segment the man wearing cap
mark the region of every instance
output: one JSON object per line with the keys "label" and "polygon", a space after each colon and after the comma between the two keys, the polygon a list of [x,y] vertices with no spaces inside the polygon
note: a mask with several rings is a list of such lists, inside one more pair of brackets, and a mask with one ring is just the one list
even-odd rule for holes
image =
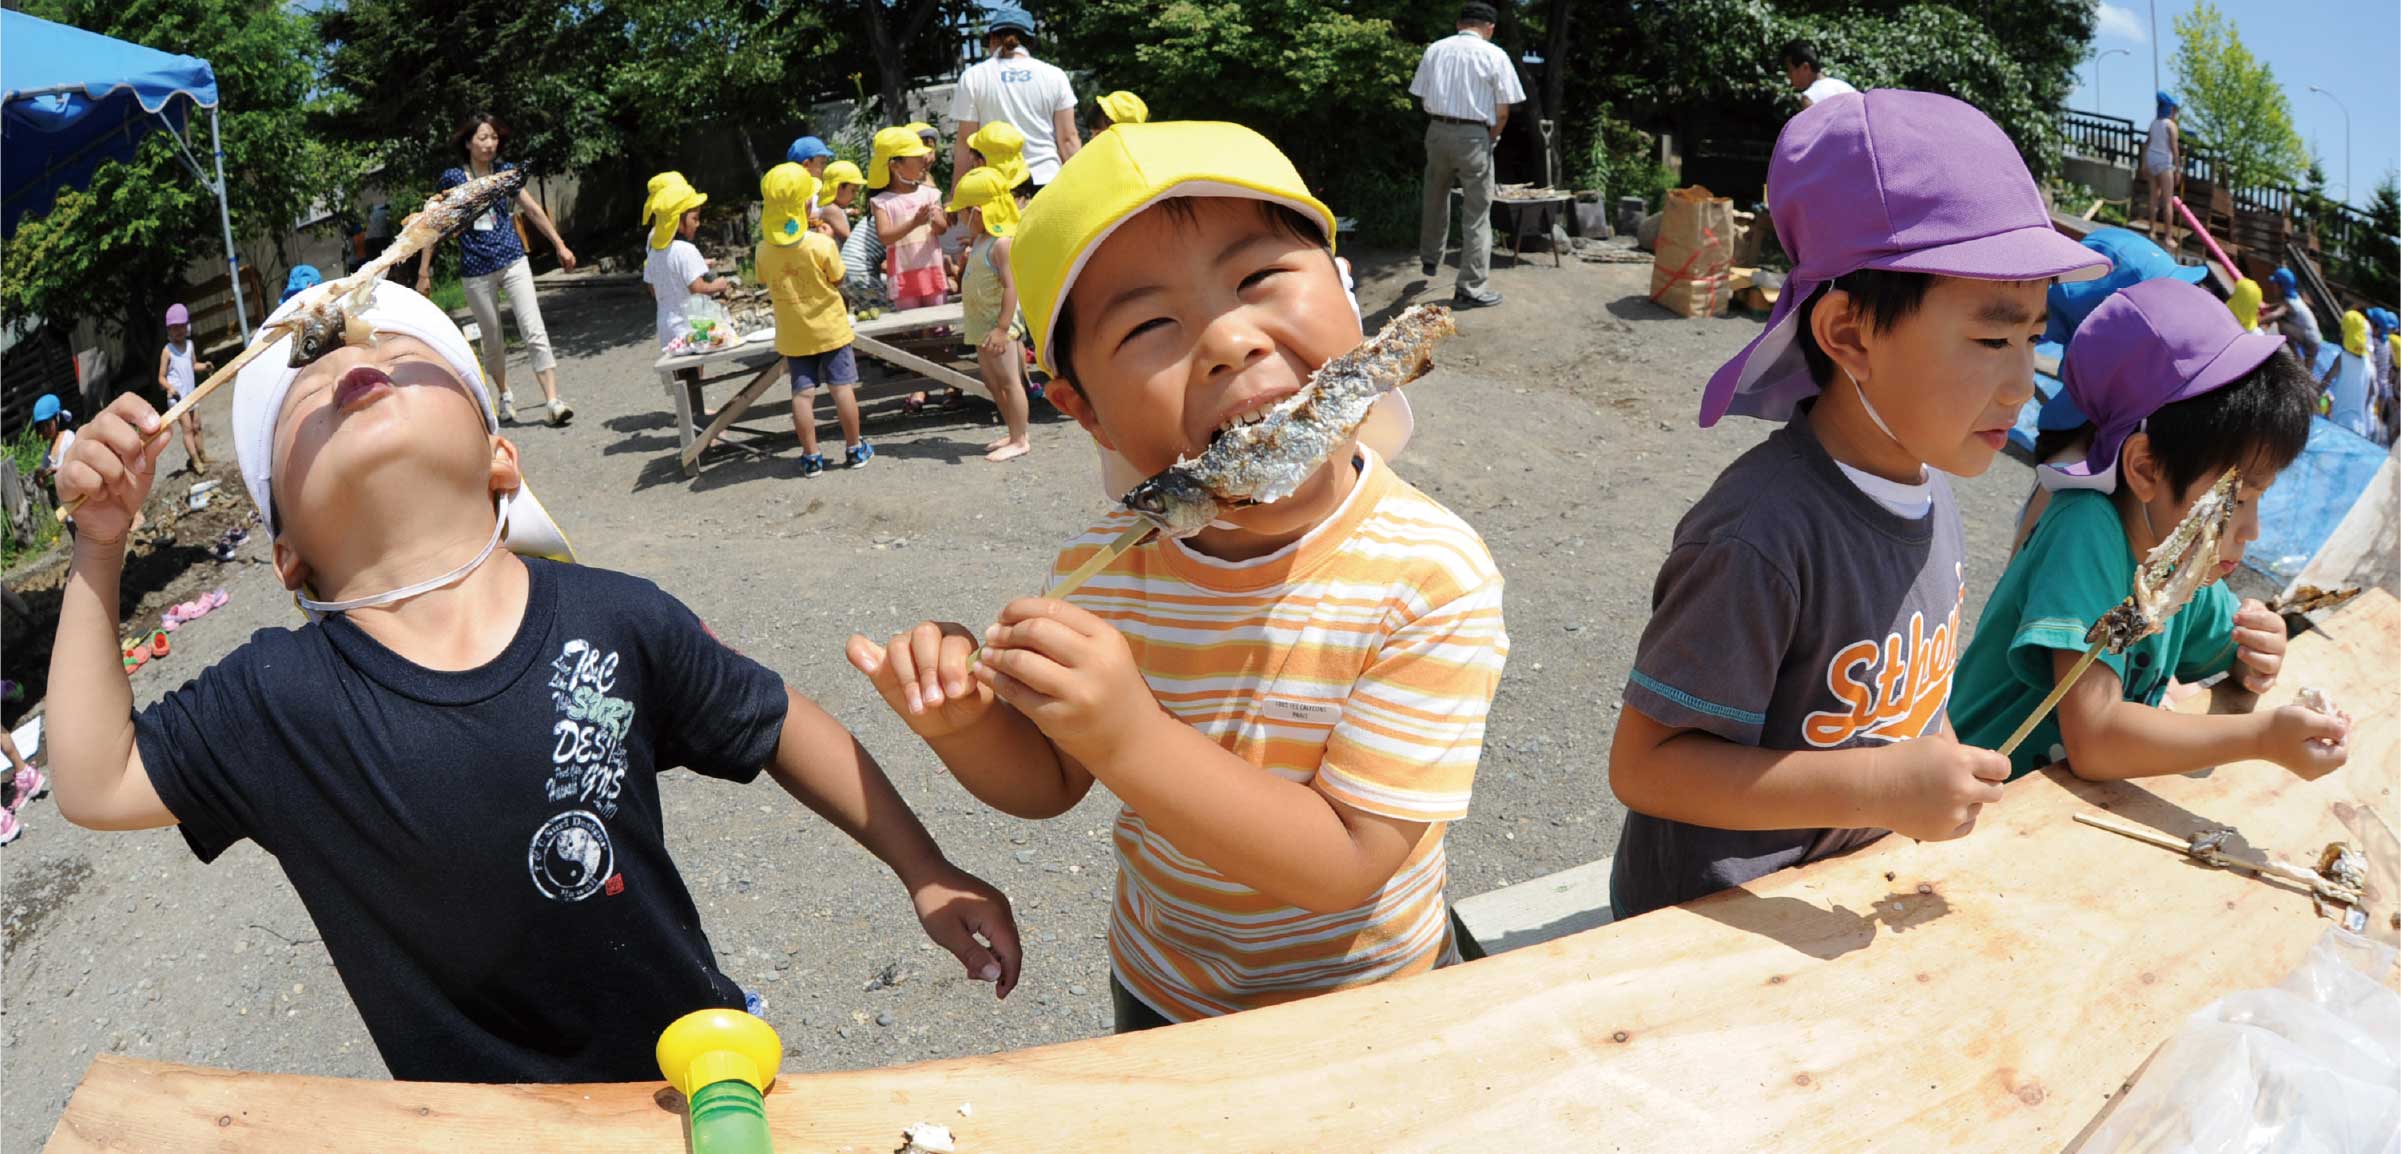
{"label": "man wearing cap", "polygon": [[1733,413],[1783,424],[1727,468],[1679,524],[1653,587],[1653,612],[1641,636],[1609,762],[1610,785],[1629,810],[1612,869],[1612,908],[1623,919],[1901,832],[1925,841],[1968,836],[1983,806],[2000,800],[2007,759],[1951,739],[1944,720],[1966,595],[1964,530],[1946,477],[1980,475],[1994,462],[2032,389],[2034,349],[2050,279],[2099,275],[2108,258],[2061,235],[2015,146],[1989,118],[1962,102],[1932,93],[1880,90],[1820,102],[1785,122],[1769,164],[1775,229],[1794,265],[1765,331],[1708,379],[1699,418],[1704,428]]}
{"label": "man wearing cap", "polygon": [[[295,629],[263,630],[184,686],[137,713],[116,641],[127,528],[150,488],[156,413],[137,396],[122,397],[89,426],[61,475],[61,498],[87,498],[53,649],[49,727],[57,808],[88,829],[175,827],[202,863],[249,839],[269,850],[303,903],[390,1072],[399,1079],[492,1082],[610,1082],[654,1076],[658,1033],[687,1011],[745,1005],[744,991],[721,970],[667,845],[661,779],[675,765],[739,784],[765,773],[899,873],[926,932],[983,981],[1014,982],[1016,935],[999,893],[951,865],[842,724],[715,637],[683,603],[634,576],[579,565],[527,485],[474,352],[443,311],[403,286],[379,282],[362,317],[379,338],[294,369],[279,334],[234,382],[233,435],[243,483],[272,537],[274,569],[311,619]],[[263,332],[322,298],[322,285],[282,305]]]}
{"label": "man wearing cap", "polygon": [[1032,179],[1020,189],[1029,198],[1055,177],[1060,165],[1075,154],[1082,144],[1075,120],[1076,98],[1067,75],[1057,67],[1034,58],[1024,46],[1036,36],[1031,16],[1015,3],[987,3],[986,45],[989,56],[966,70],[956,83],[949,114],[954,123],[953,158],[954,191],[957,179],[978,165],[968,140],[985,124],[997,121],[1009,123],[1025,136],[1022,156]]}
{"label": "man wearing cap", "polygon": [[1427,157],[1422,196],[1420,244],[1421,270],[1429,281],[1437,274],[1448,243],[1450,189],[1455,182],[1462,190],[1462,252],[1452,305],[1463,309],[1501,304],[1502,295],[1488,287],[1491,243],[1490,211],[1494,194],[1493,149],[1505,127],[1510,105],[1526,99],[1514,64],[1505,51],[1491,43],[1497,13],[1489,3],[1471,2],[1460,7],[1456,33],[1426,48],[1409,88],[1430,120],[1424,137]]}

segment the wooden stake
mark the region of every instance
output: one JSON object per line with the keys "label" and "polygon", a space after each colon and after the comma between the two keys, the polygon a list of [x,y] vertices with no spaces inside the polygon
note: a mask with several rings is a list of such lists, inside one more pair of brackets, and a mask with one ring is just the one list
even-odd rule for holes
{"label": "wooden stake", "polygon": [[[235,375],[240,369],[274,343],[270,329],[261,329],[249,346],[187,394],[162,415],[158,429],[143,439],[141,447],[146,450],[152,443],[167,437],[177,422],[218,386]],[[79,498],[56,510],[56,519],[61,523],[67,521],[85,502],[88,496]]]}
{"label": "wooden stake", "polygon": [[2107,643],[2105,639],[2095,643],[2085,651],[2078,661],[1996,751],[2007,758],[2054,708],[2096,659]]}

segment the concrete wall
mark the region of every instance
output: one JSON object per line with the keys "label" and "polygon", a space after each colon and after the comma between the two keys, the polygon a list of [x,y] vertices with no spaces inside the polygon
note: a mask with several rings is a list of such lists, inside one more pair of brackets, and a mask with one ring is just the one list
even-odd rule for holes
{"label": "concrete wall", "polygon": [[[2119,201],[2129,200],[2132,195],[2134,172],[2130,169],[2116,166],[2100,161],[2071,156],[2064,158],[2061,173],[2065,179],[2093,189],[2096,196]],[[2084,206],[2077,206],[2078,212]]]}

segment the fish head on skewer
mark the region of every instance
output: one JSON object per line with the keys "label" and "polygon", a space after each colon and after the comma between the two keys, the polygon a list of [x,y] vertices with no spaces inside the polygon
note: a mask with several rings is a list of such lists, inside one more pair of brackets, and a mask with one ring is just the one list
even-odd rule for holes
{"label": "fish head on skewer", "polygon": [[1157,527],[1163,536],[1174,538],[1190,537],[1220,518],[1223,506],[1218,497],[1181,467],[1166,470],[1143,481],[1121,499],[1127,509],[1140,515]]}
{"label": "fish head on skewer", "polygon": [[2086,635],[2087,644],[2106,644],[2112,653],[2122,653],[2133,644],[2164,629],[2164,625],[2217,571],[2219,546],[2236,510],[2236,489],[2240,483],[2240,470],[2231,467],[2187,512],[2183,519],[2136,566],[2131,595],[2096,621]]}

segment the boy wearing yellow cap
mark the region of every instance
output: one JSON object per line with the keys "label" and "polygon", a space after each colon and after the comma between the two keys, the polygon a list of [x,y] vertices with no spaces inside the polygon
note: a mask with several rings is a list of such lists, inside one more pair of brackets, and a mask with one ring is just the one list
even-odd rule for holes
{"label": "boy wearing yellow cap", "polygon": [[815,200],[813,224],[824,229],[838,245],[848,242],[852,229],[851,209],[865,180],[861,171],[853,162],[837,160],[828,164],[819,182]]}
{"label": "boy wearing yellow cap", "polygon": [[981,162],[980,167],[989,167],[998,173],[1021,205],[1026,197],[1020,190],[1031,181],[1030,170],[1022,155],[1026,142],[1024,134],[1014,126],[1004,121],[993,121],[981,125],[965,142]]}
{"label": "boy wearing yellow cap", "polygon": [[708,199],[674,172],[653,177],[653,190],[645,204],[645,218],[649,223],[649,245],[642,278],[656,305],[656,339],[663,350],[685,329],[685,307],[692,296],[723,296],[740,283],[738,277],[712,277],[707,261],[691,240],[699,229],[699,210]]}
{"label": "boy wearing yellow cap", "polygon": [[[1354,444],[1337,450],[1287,499],[1237,510],[1187,540],[1152,540],[1127,552],[1066,600],[1027,597],[1006,606],[970,670],[973,634],[959,625],[927,622],[881,646],[854,636],[847,655],[971,792],[999,810],[1030,819],[1067,813],[1099,781],[1126,804],[1114,827],[1119,873],[1109,935],[1119,1029],[1209,1017],[1426,971],[1455,957],[1444,900],[1444,829],[1466,814],[1487,712],[1506,654],[1501,577],[1475,531],[1394,473],[1385,456],[1398,447],[1406,410],[1387,397]],[[1333,217],[1271,143],[1235,124],[1121,124],[1079,151],[1029,205],[1010,258],[1052,398],[1136,479],[1202,453],[1221,430],[1299,391],[1317,367],[1360,344],[1360,325],[1332,251]],[[1119,510],[1068,543],[1054,563],[1053,581],[1138,522]]]}
{"label": "boy wearing yellow cap", "polygon": [[[1007,435],[985,445],[987,461],[1008,461],[1030,451],[1028,401],[1024,386],[1017,290],[1008,266],[1010,248],[1019,220],[1018,207],[1006,174],[989,166],[969,170],[946,210],[961,214],[971,242],[962,279],[962,335],[965,346],[976,351],[981,378],[1002,413]],[[983,130],[1007,125],[996,123]]]}
{"label": "boy wearing yellow cap", "polygon": [[1129,91],[1117,90],[1098,97],[1096,103],[1100,123],[1096,127],[1096,131],[1104,131],[1119,124],[1148,122],[1148,106],[1139,96]]}
{"label": "boy wearing yellow cap", "polygon": [[904,310],[941,304],[949,291],[939,236],[950,228],[939,191],[926,181],[934,152],[909,126],[895,126],[877,132],[866,185],[877,192],[871,202],[880,239],[886,244],[887,290],[896,308]]}
{"label": "boy wearing yellow cap", "polygon": [[787,162],[770,169],[762,179],[764,237],[754,258],[758,277],[768,287],[775,315],[777,352],[787,358],[795,430],[802,447],[801,472],[804,479],[820,476],[826,465],[819,452],[813,400],[819,391],[831,390],[845,442],[844,465],[851,469],[865,467],[874,451],[862,438],[855,392],[859,379],[847,306],[840,291],[847,270],[832,238],[809,224],[817,183],[801,165]]}
{"label": "boy wearing yellow cap", "polygon": [[[243,483],[271,535],[274,569],[312,617],[297,629],[265,631],[139,713],[116,644],[127,530],[155,480],[160,418],[138,395],[123,395],[85,430],[58,476],[62,498],[86,498],[52,655],[49,721],[54,795],[61,813],[90,829],[175,827],[203,863],[248,839],[271,853],[303,903],[392,1075],[408,1080],[586,1082],[654,1077],[657,1033],[687,1011],[746,1005],[744,991],[722,970],[667,843],[661,779],[674,766],[743,784],[764,773],[899,874],[925,931],[979,980],[1014,983],[1017,949],[1005,898],[947,861],[896,790],[841,724],[766,668],[716,639],[690,609],[646,580],[579,564],[526,484],[518,450],[504,437],[477,354],[442,310],[406,287],[384,281],[354,322],[377,335],[294,369],[276,327],[233,384],[231,434]],[[285,322],[336,288],[326,283],[287,300],[271,320]]]}

